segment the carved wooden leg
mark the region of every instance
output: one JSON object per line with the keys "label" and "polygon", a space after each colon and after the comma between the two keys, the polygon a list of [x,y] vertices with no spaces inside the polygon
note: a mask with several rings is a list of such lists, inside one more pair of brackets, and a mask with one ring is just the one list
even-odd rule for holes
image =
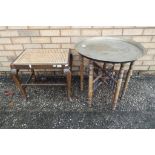
{"label": "carved wooden leg", "polygon": [[131,62],[129,68],[128,72],[127,73],[124,86],[122,92],[121,98],[124,96],[128,87],[128,84],[130,80],[130,78],[132,75],[133,68],[134,64],[134,62]]}
{"label": "carved wooden leg", "polygon": [[68,69],[66,73],[67,75],[67,88],[68,98],[71,102],[72,101],[71,96],[71,83],[72,77],[70,69]]}
{"label": "carved wooden leg", "polygon": [[80,55],[80,62],[81,60],[80,69],[80,88],[82,92],[83,90],[83,84],[84,74],[83,76],[84,68],[84,59],[82,55]]}
{"label": "carved wooden leg", "polygon": [[121,65],[120,69],[117,83],[116,88],[114,95],[113,102],[113,106],[112,107],[114,111],[116,107],[116,106],[119,96],[122,82],[124,72],[124,68],[125,64],[121,64]]}
{"label": "carved wooden leg", "polygon": [[70,71],[72,71],[72,66],[73,60],[73,56],[74,55],[70,54],[70,61],[69,65],[70,67]]}
{"label": "carved wooden leg", "polygon": [[92,105],[93,91],[93,74],[94,70],[93,61],[90,61],[89,64],[89,79],[88,92],[88,102],[90,108]]}
{"label": "carved wooden leg", "polygon": [[21,82],[18,75],[18,71],[15,69],[11,69],[12,77],[17,87],[20,91],[21,94],[26,98],[27,98],[27,93],[26,95],[25,87],[24,89],[21,85]]}

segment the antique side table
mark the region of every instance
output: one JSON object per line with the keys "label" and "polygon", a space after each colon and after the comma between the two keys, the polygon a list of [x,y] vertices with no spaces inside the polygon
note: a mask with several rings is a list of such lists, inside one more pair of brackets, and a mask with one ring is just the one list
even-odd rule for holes
{"label": "antique side table", "polygon": [[[45,86],[54,86],[56,85],[67,86],[68,97],[70,101],[71,99],[71,73],[70,69],[71,65],[71,57],[69,49],[27,49],[23,51],[10,66],[13,79],[17,87],[20,91],[23,96],[27,98],[27,94],[25,89],[27,85],[28,86],[32,86],[36,85]],[[36,82],[34,83],[30,83],[32,79],[36,79],[35,73],[35,69],[55,69],[57,68],[62,69],[67,78],[67,84],[65,83],[58,84],[50,83],[40,83]],[[31,74],[29,78],[26,82],[27,83],[22,83],[22,82],[19,76],[18,72],[23,69],[31,72]]]}
{"label": "antique side table", "polygon": [[[145,54],[145,51],[141,44],[135,42],[130,40],[112,37],[92,37],[94,38],[87,39],[80,42],[76,44],[75,48],[79,53],[81,57],[80,74],[80,84],[81,92],[83,89],[83,82],[84,62],[84,58],[90,59],[89,60],[89,74],[88,95],[88,103],[91,108],[92,104],[92,100],[94,92],[97,88],[102,82],[105,82],[111,86],[113,93],[112,102],[112,106],[113,110],[115,109],[118,101],[119,97],[121,98],[125,93],[127,89],[129,80],[130,80],[130,76],[132,75],[133,66],[135,61],[136,60]],[[125,85],[121,86],[122,84],[125,66],[128,62],[129,66],[129,69],[128,67],[127,73],[124,84]],[[120,64],[120,68],[119,71],[118,71],[114,69],[115,65],[116,64]],[[97,62],[102,62],[104,66],[102,66]],[[106,68],[110,63],[111,67]],[[120,88],[123,87],[122,89]]]}

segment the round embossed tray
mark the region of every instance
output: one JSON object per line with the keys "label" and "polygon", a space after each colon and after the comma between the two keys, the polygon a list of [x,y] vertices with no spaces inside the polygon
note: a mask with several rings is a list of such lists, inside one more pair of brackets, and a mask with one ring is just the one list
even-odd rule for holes
{"label": "round embossed tray", "polygon": [[145,50],[141,44],[130,40],[120,38],[110,37],[92,37],[94,38],[87,39],[80,42],[75,45],[75,49],[82,55],[88,58],[99,61],[108,62],[118,63],[125,62],[129,62],[134,61],[141,57],[145,54]]}

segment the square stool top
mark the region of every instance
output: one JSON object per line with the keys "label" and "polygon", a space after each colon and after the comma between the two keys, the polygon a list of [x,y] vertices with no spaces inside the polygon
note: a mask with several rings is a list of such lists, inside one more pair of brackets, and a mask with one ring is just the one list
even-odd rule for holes
{"label": "square stool top", "polygon": [[69,49],[25,49],[27,50],[23,51],[12,64],[15,65],[65,65],[69,63]]}

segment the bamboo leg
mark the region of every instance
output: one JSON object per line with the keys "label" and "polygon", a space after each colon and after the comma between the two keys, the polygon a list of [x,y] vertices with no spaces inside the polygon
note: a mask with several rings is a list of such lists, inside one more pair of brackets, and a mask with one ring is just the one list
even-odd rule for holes
{"label": "bamboo leg", "polygon": [[80,57],[81,62],[80,67],[80,88],[82,92],[83,90],[83,84],[84,86],[83,82],[84,76],[83,74],[84,70],[84,59],[82,55]]}
{"label": "bamboo leg", "polygon": [[[115,64],[113,62],[112,71],[112,77],[115,81],[115,73],[116,75],[115,70]],[[112,86],[113,92],[116,84],[113,80],[111,84],[113,85]]]}
{"label": "bamboo leg", "polygon": [[127,90],[129,81],[130,81],[130,77],[132,76],[133,66],[134,66],[134,62],[131,62],[129,68],[128,72],[127,73],[125,82],[122,93],[121,98],[124,96]]}
{"label": "bamboo leg", "polygon": [[103,66],[103,71],[105,74],[106,70],[106,65],[108,64],[104,63]]}
{"label": "bamboo leg", "polygon": [[21,85],[21,82],[18,75],[18,70],[14,69],[11,70],[12,76],[12,77],[17,87],[20,91],[21,94],[26,98],[27,98],[27,93],[26,95],[25,87],[24,89]]}
{"label": "bamboo leg", "polygon": [[90,108],[92,105],[93,91],[93,76],[94,68],[93,63],[94,62],[90,61],[89,66],[89,79],[88,92],[88,102]]}
{"label": "bamboo leg", "polygon": [[114,111],[116,107],[116,106],[119,96],[121,88],[122,81],[124,72],[124,68],[125,64],[121,64],[121,65],[118,78],[116,89],[114,95],[113,102],[113,106],[112,107]]}
{"label": "bamboo leg", "polygon": [[115,70],[114,72],[115,66],[115,64],[113,64],[112,69],[112,75],[115,75]]}

